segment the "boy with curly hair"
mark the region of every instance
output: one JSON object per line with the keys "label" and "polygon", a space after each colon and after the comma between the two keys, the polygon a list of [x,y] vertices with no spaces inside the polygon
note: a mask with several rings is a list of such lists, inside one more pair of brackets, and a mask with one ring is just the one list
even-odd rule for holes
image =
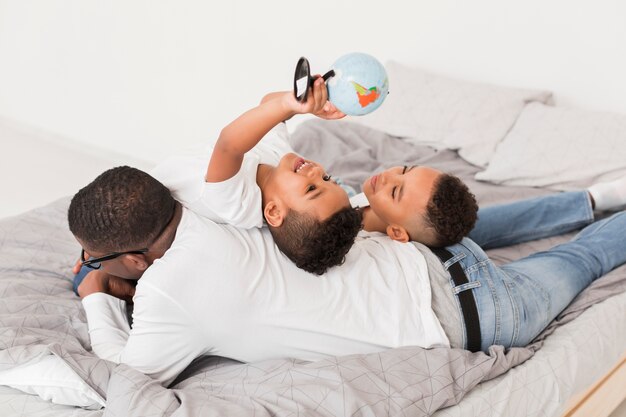
{"label": "boy with curly hair", "polygon": [[328,101],[325,83],[320,77],[314,85],[306,103],[299,103],[290,91],[267,94],[259,105],[241,115],[222,130],[213,150],[203,180],[198,174],[207,161],[203,158],[174,158],[159,165],[153,174],[168,184],[174,184],[174,196],[194,211],[216,222],[230,224],[242,228],[261,227],[266,223],[279,249],[300,268],[318,275],[343,262],[361,227],[360,211],[351,207],[346,193],[325,171],[321,165],[292,153],[287,141],[284,121],[297,114],[309,113],[325,119],[337,119],[345,116]]}

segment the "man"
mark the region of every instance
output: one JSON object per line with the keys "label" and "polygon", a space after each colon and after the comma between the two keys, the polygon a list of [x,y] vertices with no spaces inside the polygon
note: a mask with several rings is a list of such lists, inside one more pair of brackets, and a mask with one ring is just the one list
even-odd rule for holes
{"label": "man", "polygon": [[[243,230],[227,225],[219,225],[200,217],[174,201],[167,188],[145,173],[128,167],[120,167],[107,171],[75,195],[69,210],[69,226],[85,251],[83,259],[92,258],[86,265],[102,267],[87,277],[79,289],[88,318],[93,349],[101,357],[128,364],[168,385],[195,357],[206,354],[221,355],[244,361],[253,361],[282,357],[294,357],[309,360],[349,353],[366,353],[402,345],[448,346],[448,340],[430,306],[430,292],[426,262],[414,247],[389,240],[384,235],[364,238],[347,255],[345,264],[319,278],[299,269],[277,249],[267,228]],[[133,329],[125,323],[124,303],[106,293],[116,281],[112,276],[138,281],[134,298]]]}

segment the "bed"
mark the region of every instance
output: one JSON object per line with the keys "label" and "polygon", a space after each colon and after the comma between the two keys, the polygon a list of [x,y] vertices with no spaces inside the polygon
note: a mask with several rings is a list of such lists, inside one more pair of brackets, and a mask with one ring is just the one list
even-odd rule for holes
{"label": "bed", "polygon": [[[0,416],[94,416],[263,415],[377,416],[381,415],[488,416],[557,416],[566,413],[585,413],[585,404],[594,399],[594,392],[609,392],[602,403],[618,405],[624,398],[623,379],[626,344],[626,266],[622,266],[592,284],[527,348],[512,349],[492,348],[489,355],[453,349],[398,348],[370,355],[355,355],[308,363],[289,359],[243,364],[219,357],[205,357],[197,360],[167,389],[129,367],[102,360],[91,353],[85,316],[78,298],[73,294],[70,269],[80,249],[67,228],[66,215],[69,197],[27,213],[0,221]],[[300,153],[323,163],[332,174],[356,189],[368,173],[393,165],[426,164],[461,176],[485,205],[556,192],[553,186],[511,184],[514,180],[476,180],[477,173],[485,172],[483,161],[501,150],[495,143],[488,156],[483,148],[450,143],[445,147],[407,136],[410,122],[395,120],[390,130],[373,117],[361,123],[312,121],[301,124],[291,138],[293,147]],[[497,262],[510,261],[570,238],[572,234],[489,251]],[[515,96],[524,103],[500,135],[509,135],[527,102],[549,100],[549,94],[534,92]],[[584,173],[596,181],[598,173]],[[560,182],[574,188],[574,181]],[[599,381],[598,388],[586,392]],[[84,406],[62,405],[74,402]],[[498,108],[506,108],[501,99]]]}

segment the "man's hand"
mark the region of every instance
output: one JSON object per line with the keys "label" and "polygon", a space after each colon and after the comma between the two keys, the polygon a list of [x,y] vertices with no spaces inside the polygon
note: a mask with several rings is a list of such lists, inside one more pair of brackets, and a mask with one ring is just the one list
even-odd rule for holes
{"label": "man's hand", "polygon": [[73,274],[76,275],[79,273],[82,267],[82,260],[78,259],[72,269]]}
{"label": "man's hand", "polygon": [[111,275],[99,270],[95,270],[88,273],[78,287],[78,293],[81,299],[93,293],[102,292],[123,300],[127,302],[131,302],[135,292],[136,281],[128,280]]}

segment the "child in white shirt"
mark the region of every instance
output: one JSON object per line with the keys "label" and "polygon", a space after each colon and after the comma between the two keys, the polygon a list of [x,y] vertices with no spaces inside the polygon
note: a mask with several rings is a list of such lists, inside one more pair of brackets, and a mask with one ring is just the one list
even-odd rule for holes
{"label": "child in white shirt", "polygon": [[[244,228],[262,227],[265,221],[277,245],[298,267],[319,275],[331,267],[342,263],[361,227],[361,216],[358,210],[351,208],[347,194],[325,171],[322,166],[292,153],[286,139],[287,133],[283,122],[297,114],[310,113],[325,119],[337,119],[345,116],[328,101],[326,87],[322,79],[317,80],[306,103],[299,103],[290,91],[267,94],[259,105],[243,114],[224,128],[215,144],[208,167],[204,159],[192,158],[174,159],[162,165],[153,174],[159,178],[168,178],[168,184],[174,184],[174,196],[194,211],[214,221]],[[206,170],[203,183],[198,178],[203,166]]]}

